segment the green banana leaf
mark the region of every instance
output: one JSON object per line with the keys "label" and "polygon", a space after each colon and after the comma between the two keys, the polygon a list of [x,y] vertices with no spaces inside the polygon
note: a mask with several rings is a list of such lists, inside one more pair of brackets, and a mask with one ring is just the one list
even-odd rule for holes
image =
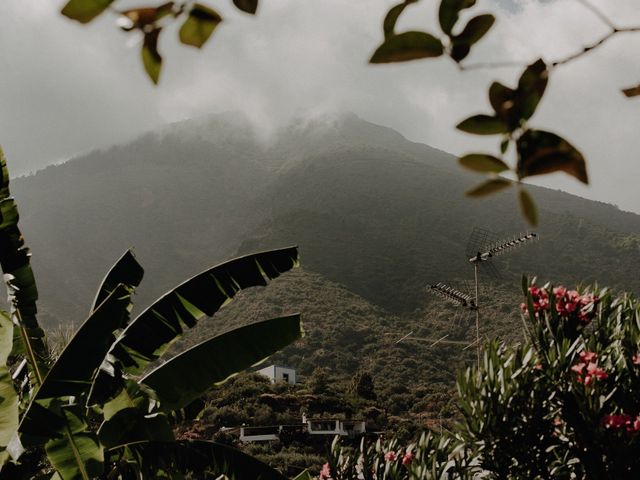
{"label": "green banana leaf", "polygon": [[298,265],[298,257],[297,246],[253,254],[231,260],[207,270],[185,282],[166,294],[133,320],[122,334],[110,352],[112,356],[121,362],[125,371],[131,374],[140,374],[150,362],[159,358],[175,340],[181,336],[185,327],[190,328],[206,316],[211,316],[224,304],[232,299],[239,290],[254,286],[264,286],[270,280]]}
{"label": "green banana leaf", "polygon": [[88,427],[84,417],[84,405],[61,406],[59,408],[58,416],[64,417],[65,427],[60,433],[59,437],[50,439],[45,446],[46,453],[52,465],[63,480],[88,480],[98,476],[103,473],[104,451],[98,440],[97,435],[88,431]]}
{"label": "green banana leaf", "polygon": [[238,328],[198,344],[153,370],[139,381],[154,390],[160,402],[160,408],[164,411],[173,411],[184,407],[202,395],[212,386],[222,383],[232,376],[252,366],[259,364],[271,355],[304,335],[299,314],[267,320]]}
{"label": "green banana leaf", "polygon": [[103,423],[98,432],[98,436],[102,445],[106,448],[109,448],[126,443],[145,441],[174,441],[173,431],[166,415],[158,412],[151,414],[144,415],[139,408],[133,407],[129,407],[120,410]]}
{"label": "green banana leaf", "polygon": [[21,452],[18,434],[19,414],[19,402],[7,364],[8,355],[12,348],[13,334],[13,324],[9,316],[6,312],[0,312],[0,471],[4,464],[10,457],[17,458]]}
{"label": "green banana leaf", "polygon": [[129,455],[139,460],[140,476],[135,478],[159,478],[164,475],[174,478],[173,474],[192,472],[194,478],[205,479],[215,479],[224,474],[233,479],[240,480],[288,480],[281,473],[247,454],[228,446],[209,441],[195,440],[183,440],[172,442],[141,442],[124,445],[112,449],[109,453],[115,458],[119,458],[122,451],[126,450]]}
{"label": "green banana leaf", "polygon": [[38,293],[33,273],[30,264],[30,254],[28,249],[24,244],[22,234],[18,227],[19,216],[16,203],[10,195],[8,170],[3,152],[0,148],[0,267],[3,271],[11,307],[11,315],[13,322],[20,326],[20,341],[23,345],[18,348],[30,354],[27,357],[35,382],[39,383],[46,373],[46,360],[48,356],[46,345],[44,341],[44,333],[39,326],[36,315],[37,311],[36,304]]}
{"label": "green banana leaf", "polygon": [[91,310],[92,313],[109,295],[119,284],[123,284],[133,288],[139,286],[144,274],[144,270],[141,265],[137,262],[131,250],[127,250],[119,260],[112,267],[103,280],[94,300]]}

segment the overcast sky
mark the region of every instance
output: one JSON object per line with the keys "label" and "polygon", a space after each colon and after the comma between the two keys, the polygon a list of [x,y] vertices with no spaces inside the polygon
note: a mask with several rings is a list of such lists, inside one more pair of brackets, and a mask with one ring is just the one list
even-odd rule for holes
{"label": "overcast sky", "polygon": [[[521,68],[460,72],[448,59],[426,60],[394,65],[370,66],[366,61],[382,39],[381,21],[394,0],[262,0],[256,17],[236,11],[229,0],[218,8],[226,19],[202,51],[178,45],[176,30],[164,31],[160,46],[165,61],[160,85],[154,88],[143,73],[139,58],[140,40],[137,35],[120,31],[109,12],[86,27],[63,18],[58,12],[64,2],[51,0],[3,0],[0,4],[0,141],[7,155],[11,173],[16,176],[98,147],[121,143],[157,126],[191,117],[231,110],[243,111],[268,133],[293,116],[321,114],[338,110],[349,110],[368,120],[394,128],[411,139],[460,155],[473,150],[498,151],[498,139],[482,139],[455,131],[454,125],[471,114],[488,111],[487,88],[495,78],[513,86]],[[640,131],[640,99],[626,100],[619,89],[640,83],[640,33],[616,37],[592,54],[556,70],[532,124],[562,134],[586,155],[592,186],[585,188],[572,178],[561,174],[546,177],[540,184],[611,203],[640,214]],[[603,23],[577,0],[544,2],[511,0],[480,0],[473,12],[497,12],[497,25],[469,56],[472,61],[506,60],[531,61],[540,56],[548,60],[560,58],[595,40],[607,30]],[[592,0],[619,25],[640,25],[639,0]],[[407,9],[396,30],[421,28],[437,32],[434,1],[424,1]],[[121,0],[114,3],[121,7],[155,3]]]}

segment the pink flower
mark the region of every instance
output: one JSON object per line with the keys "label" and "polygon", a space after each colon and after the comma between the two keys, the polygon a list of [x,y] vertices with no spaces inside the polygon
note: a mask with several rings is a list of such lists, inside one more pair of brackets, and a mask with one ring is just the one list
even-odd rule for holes
{"label": "pink flower", "polygon": [[604,379],[608,378],[608,374],[604,369],[600,368],[594,363],[589,363],[587,367],[587,375],[598,378],[599,379]]}
{"label": "pink flower", "polygon": [[571,365],[571,370],[579,375],[581,375],[586,364],[584,363],[579,363],[572,366]]}
{"label": "pink flower", "polygon": [[605,428],[620,428],[628,426],[631,426],[631,418],[628,414],[624,414],[605,415],[602,420]]}
{"label": "pink flower", "polygon": [[640,365],[640,352],[632,357],[632,361],[634,365]]}
{"label": "pink flower", "polygon": [[640,431],[640,415],[638,415],[634,421],[632,427],[633,425],[633,430],[637,432],[638,431]]}
{"label": "pink flower", "polygon": [[407,451],[403,457],[402,460],[402,464],[406,466],[407,465],[411,464],[411,461],[412,463],[414,457],[411,451]]}
{"label": "pink flower", "polygon": [[564,286],[560,286],[553,289],[553,292],[556,297],[563,297],[566,293],[567,291],[565,287]]}
{"label": "pink flower", "polygon": [[587,363],[595,361],[597,358],[597,354],[594,352],[588,351],[584,351],[579,354],[579,356],[581,361]]}
{"label": "pink flower", "polygon": [[389,451],[384,455],[384,459],[388,462],[392,462],[396,460],[397,458],[397,456],[395,452],[393,451]]}
{"label": "pink flower", "polygon": [[541,363],[538,363],[534,365],[533,369],[536,370],[541,371],[543,368]]}
{"label": "pink flower", "polygon": [[331,474],[330,473],[330,468],[328,463],[325,463],[323,466],[319,476],[320,480],[327,479],[329,479]]}
{"label": "pink flower", "polygon": [[527,314],[528,311],[527,306],[525,303],[521,303],[520,306],[521,311],[523,314]]}

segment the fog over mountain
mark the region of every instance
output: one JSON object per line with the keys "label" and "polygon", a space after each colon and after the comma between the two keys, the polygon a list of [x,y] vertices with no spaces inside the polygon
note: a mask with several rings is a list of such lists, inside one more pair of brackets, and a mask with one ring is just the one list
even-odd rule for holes
{"label": "fog over mountain", "polygon": [[[405,139],[400,133],[348,114],[289,124],[267,141],[259,137],[242,115],[229,113],[175,123],[125,144],[94,152],[14,181],[11,186],[20,208],[22,229],[33,253],[33,264],[41,295],[41,318],[45,324],[82,322],[100,279],[126,249],[132,247],[147,272],[136,302],[139,308],[183,279],[236,254],[290,244],[299,244],[303,268],[341,285],[380,308],[397,313],[410,311],[425,303],[425,285],[438,281],[470,279],[470,270],[464,254],[469,234],[476,225],[504,236],[527,230],[517,208],[514,190],[483,200],[466,199],[463,192],[481,179],[460,169],[452,155]],[[539,242],[495,260],[502,278],[486,280],[512,285],[516,294],[522,271],[559,282],[594,281],[639,292],[637,269],[640,264],[640,216],[620,211],[616,207],[547,189],[531,187],[540,210]]]}

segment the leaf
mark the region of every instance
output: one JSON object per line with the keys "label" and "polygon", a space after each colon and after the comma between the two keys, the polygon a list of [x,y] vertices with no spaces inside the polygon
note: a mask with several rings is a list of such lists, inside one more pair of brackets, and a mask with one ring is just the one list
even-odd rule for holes
{"label": "leaf", "polygon": [[470,133],[480,135],[490,135],[504,133],[508,133],[509,129],[507,124],[500,119],[493,116],[483,114],[479,114],[468,118],[457,125],[456,129]]}
{"label": "leaf", "polygon": [[481,197],[496,193],[505,189],[511,186],[512,182],[508,180],[501,178],[494,178],[488,180],[484,182],[472,189],[466,192],[466,195],[470,197]]}
{"label": "leaf", "polygon": [[166,415],[162,413],[147,414],[134,406],[117,411],[110,419],[104,421],[98,432],[98,436],[102,445],[106,448],[110,448],[127,443],[143,441],[170,441],[174,440],[173,431],[169,423]]}
{"label": "leaf", "polygon": [[113,347],[110,353],[123,364],[127,372],[138,375],[150,362],[160,357],[173,342],[181,336],[184,329],[194,327],[198,321],[206,316],[211,316],[224,304],[230,301],[239,290],[255,286],[263,286],[298,264],[297,246],[263,252],[240,257],[211,268],[188,280],[166,294],[149,307],[130,323]]}
{"label": "leaf", "polygon": [[91,310],[92,313],[112,292],[120,283],[132,288],[139,286],[144,274],[144,270],[136,260],[131,250],[127,250],[123,256],[116,262],[104,278],[98,291]]}
{"label": "leaf", "polygon": [[164,411],[170,411],[182,408],[201,396],[214,385],[218,385],[240,372],[265,360],[271,355],[303,336],[303,332],[299,315],[292,315],[251,324],[212,338],[193,347],[163,364],[141,379],[140,383],[144,384],[154,390],[160,402],[160,408]]}
{"label": "leaf", "polygon": [[207,7],[200,4],[195,4],[189,13],[187,18],[180,29],[179,34],[180,41],[184,44],[200,48],[204,45],[210,37],[217,26],[222,20],[221,16],[215,11]]}
{"label": "leaf", "polygon": [[442,29],[445,34],[449,35],[458,19],[461,10],[472,7],[477,2],[474,0],[441,0],[439,11],[439,22]]}
{"label": "leaf", "polygon": [[452,39],[454,43],[472,45],[477,42],[488,32],[495,22],[495,17],[490,14],[482,14],[474,17],[468,22],[463,31]]}
{"label": "leaf", "polygon": [[233,0],[234,5],[239,9],[247,13],[251,14],[255,14],[258,4],[258,0]]}
{"label": "leaf", "polygon": [[295,477],[294,476],[293,480],[314,480],[314,477],[310,474],[308,470],[305,470],[299,474]]}
{"label": "leaf", "polygon": [[383,28],[385,39],[389,37],[394,35],[395,26],[399,17],[407,6],[413,3],[418,0],[407,0],[397,5],[396,5],[389,10],[383,22]]}
{"label": "leaf", "polygon": [[80,396],[85,394],[90,390],[92,378],[105,357],[115,339],[114,332],[125,325],[128,318],[131,301],[131,290],[123,285],[119,285],[99,306],[80,327],[52,367],[36,395],[34,400],[71,396]]}
{"label": "leaf", "polygon": [[135,28],[141,30],[145,33],[149,32],[154,29],[161,28],[156,26],[156,22],[167,15],[172,15],[177,16],[177,11],[174,11],[174,2],[168,2],[157,7],[151,7],[135,8],[122,11],[120,13],[131,21],[132,24],[129,28],[125,27],[125,30],[131,30]]}
{"label": "leaf", "polygon": [[510,143],[510,139],[507,137],[502,140],[500,144],[500,150],[503,155],[507,152]]}
{"label": "leaf", "polygon": [[566,140],[553,133],[540,130],[527,130],[516,142],[518,157],[518,165],[517,169],[519,178],[561,171],[573,176],[582,182],[588,185],[588,178],[585,161],[581,153]]}
{"label": "leaf", "polygon": [[84,24],[88,23],[107,9],[114,0],[70,0],[63,8],[61,12],[64,16]]}
{"label": "leaf", "polygon": [[640,83],[639,85],[632,87],[626,88],[621,90],[624,95],[629,98],[637,96],[640,96]]}
{"label": "leaf", "polygon": [[384,42],[374,53],[370,60],[370,63],[383,63],[402,62],[422,58],[437,57],[442,55],[444,51],[441,41],[430,34],[424,32],[411,31],[387,37]]}
{"label": "leaf", "polygon": [[510,112],[514,105],[515,90],[505,86],[498,82],[493,82],[489,90],[489,99],[492,106],[498,117],[506,121],[510,118]]}
{"label": "leaf", "polygon": [[[231,447],[209,441],[195,440],[184,440],[172,442],[139,442],[122,445],[109,451],[111,458],[118,459],[122,450],[131,451],[134,457],[142,459],[142,474],[140,478],[158,478],[158,472],[165,472],[171,474],[191,472],[198,479],[205,472],[212,474],[214,479],[219,475],[225,475],[230,478],[243,479],[278,480],[287,480],[286,476],[251,456]],[[170,474],[169,478],[176,478]]]}
{"label": "leaf", "polygon": [[523,215],[526,219],[530,225],[535,226],[538,224],[538,216],[537,209],[533,200],[531,196],[528,191],[521,187],[519,190],[519,200]]}
{"label": "leaf", "polygon": [[141,53],[142,57],[143,65],[148,76],[154,84],[158,84],[161,69],[162,59],[157,49],[158,39],[161,29],[162,28],[157,28],[145,34],[144,37],[143,45]]}
{"label": "leaf", "polygon": [[38,324],[36,302],[38,298],[38,293],[33,272],[30,265],[30,250],[25,246],[23,237],[18,225],[19,217],[16,203],[10,195],[8,171],[3,151],[0,147],[0,264],[7,287],[8,301],[11,307],[11,318],[14,324],[20,326],[17,330],[19,341],[16,345],[16,350],[22,349],[28,360],[33,381],[37,385],[46,373],[46,360],[48,356],[48,351],[44,339],[44,333]]}
{"label": "leaf", "polygon": [[494,156],[487,154],[469,154],[460,158],[459,163],[464,167],[479,172],[488,172],[499,173],[509,169],[508,165]]}
{"label": "leaf", "polygon": [[87,425],[77,409],[63,407],[62,412],[65,418],[67,426],[58,438],[51,439],[44,447],[50,462],[63,480],[88,479],[95,477],[103,473],[103,449],[100,445],[96,435],[87,431]]}
{"label": "leaf", "polygon": [[454,61],[459,62],[468,56],[471,50],[471,46],[469,44],[461,43],[454,43],[451,47],[450,56]]}
{"label": "leaf", "polygon": [[520,113],[520,118],[525,119],[529,119],[534,113],[546,89],[548,81],[548,71],[546,65],[541,58],[527,67],[519,79],[515,102]]}
{"label": "leaf", "polygon": [[[15,461],[20,452],[18,432],[19,418],[19,406],[18,397],[14,387],[10,371],[7,365],[8,356],[12,349],[13,337],[13,324],[9,315],[5,312],[0,311],[0,451],[5,451],[9,445],[14,443],[18,446],[18,450],[11,455]],[[8,459],[10,455],[3,455],[0,465],[0,471],[4,462]]]}

